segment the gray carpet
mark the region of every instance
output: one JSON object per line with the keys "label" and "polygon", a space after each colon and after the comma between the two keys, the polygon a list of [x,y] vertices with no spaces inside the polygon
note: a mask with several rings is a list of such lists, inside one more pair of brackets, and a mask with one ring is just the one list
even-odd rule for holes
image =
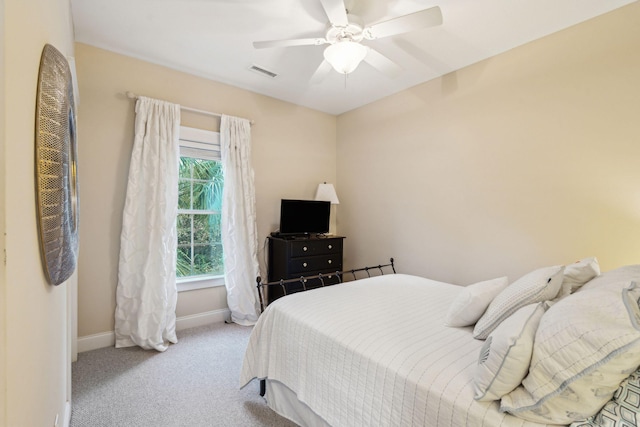
{"label": "gray carpet", "polygon": [[219,323],[212,325],[178,331],[178,344],[172,345],[163,353],[143,350],[137,347],[121,349],[107,348],[81,353],[72,367],[72,410],[71,427],[148,427],[265,426],[293,427],[294,424],[274,413],[259,395],[257,379],[243,389],[239,390],[239,373],[251,328],[230,324]]}

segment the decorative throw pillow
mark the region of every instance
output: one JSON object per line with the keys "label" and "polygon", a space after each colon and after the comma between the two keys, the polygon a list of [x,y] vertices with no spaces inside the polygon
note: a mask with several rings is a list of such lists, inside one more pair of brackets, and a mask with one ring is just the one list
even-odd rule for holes
{"label": "decorative throw pillow", "polygon": [[539,322],[547,308],[547,301],[524,306],[502,322],[489,336],[482,347],[474,378],[475,399],[481,401],[489,401],[498,400],[504,395],[516,388],[527,374],[532,354],[534,338]]}
{"label": "decorative throw pillow", "polygon": [[591,417],[586,420],[573,423],[570,427],[636,427],[640,425],[640,368],[625,379],[615,393],[613,397],[595,416]]}
{"label": "decorative throw pillow", "polygon": [[558,294],[562,282],[564,266],[555,266],[537,269],[525,275],[511,284],[500,293],[490,304],[486,311],[478,321],[475,326],[473,333],[473,337],[479,339],[486,339],[491,332],[504,320],[520,308],[526,305],[553,299]]}
{"label": "decorative throw pillow", "polygon": [[640,366],[640,310],[638,306],[640,291],[636,283],[622,282],[590,290],[576,292],[553,305],[542,318],[535,336],[533,353],[528,375],[516,389],[502,398],[500,410],[531,421],[550,424],[567,424],[590,417],[599,411],[610,399],[623,380]]}
{"label": "decorative throw pillow", "polygon": [[445,320],[445,326],[458,327],[469,326],[475,324],[485,311],[491,301],[509,284],[507,276],[494,279],[488,280],[466,286],[458,295],[452,303]]}
{"label": "decorative throw pillow", "polygon": [[576,291],[586,283],[600,274],[599,263],[595,257],[589,257],[576,262],[565,267],[561,289],[557,297],[559,299],[567,296]]}

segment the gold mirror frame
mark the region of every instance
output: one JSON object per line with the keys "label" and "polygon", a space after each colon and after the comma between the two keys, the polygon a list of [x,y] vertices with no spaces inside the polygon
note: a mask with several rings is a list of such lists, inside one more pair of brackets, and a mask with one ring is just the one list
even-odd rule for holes
{"label": "gold mirror frame", "polygon": [[53,285],[59,285],[68,279],[75,271],[77,259],[79,217],[75,110],[72,75],[69,65],[64,55],[47,43],[42,52],[39,72],[36,106],[35,143],[36,187],[38,221],[41,255],[45,274],[49,283]]}

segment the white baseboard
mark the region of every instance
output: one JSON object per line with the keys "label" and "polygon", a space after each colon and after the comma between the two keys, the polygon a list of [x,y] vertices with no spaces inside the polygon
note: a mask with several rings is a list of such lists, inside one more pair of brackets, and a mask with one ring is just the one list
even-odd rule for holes
{"label": "white baseboard", "polygon": [[65,412],[64,416],[63,427],[70,427],[71,415],[71,402],[67,401],[65,405]]}
{"label": "white baseboard", "polygon": [[183,316],[176,319],[176,330],[182,330],[194,327],[207,325],[214,323],[223,322],[230,318],[230,309],[220,309],[188,316]]}
{"label": "white baseboard", "polygon": [[77,343],[78,353],[89,351],[101,348],[113,346],[115,345],[115,333],[112,331],[108,332],[100,333],[81,337],[78,337]]}
{"label": "white baseboard", "polygon": [[[229,309],[221,309],[193,315],[183,316],[176,319],[176,330],[182,330],[194,327],[201,326],[224,321],[228,319],[230,315]],[[115,345],[115,335],[114,331],[106,332],[79,337],[77,341],[78,353],[84,352]]]}

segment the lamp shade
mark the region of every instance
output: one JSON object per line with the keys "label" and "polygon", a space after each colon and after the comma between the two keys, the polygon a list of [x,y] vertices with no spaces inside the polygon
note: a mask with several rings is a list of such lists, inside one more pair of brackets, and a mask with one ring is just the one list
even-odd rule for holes
{"label": "lamp shade", "polygon": [[332,204],[340,204],[333,184],[321,183],[323,184],[319,184],[316,193],[315,200],[320,201],[328,201]]}
{"label": "lamp shade", "polygon": [[330,63],[333,68],[339,73],[346,74],[353,72],[365,57],[367,53],[367,48],[359,43],[348,40],[341,40],[327,47],[324,52],[325,60]]}

